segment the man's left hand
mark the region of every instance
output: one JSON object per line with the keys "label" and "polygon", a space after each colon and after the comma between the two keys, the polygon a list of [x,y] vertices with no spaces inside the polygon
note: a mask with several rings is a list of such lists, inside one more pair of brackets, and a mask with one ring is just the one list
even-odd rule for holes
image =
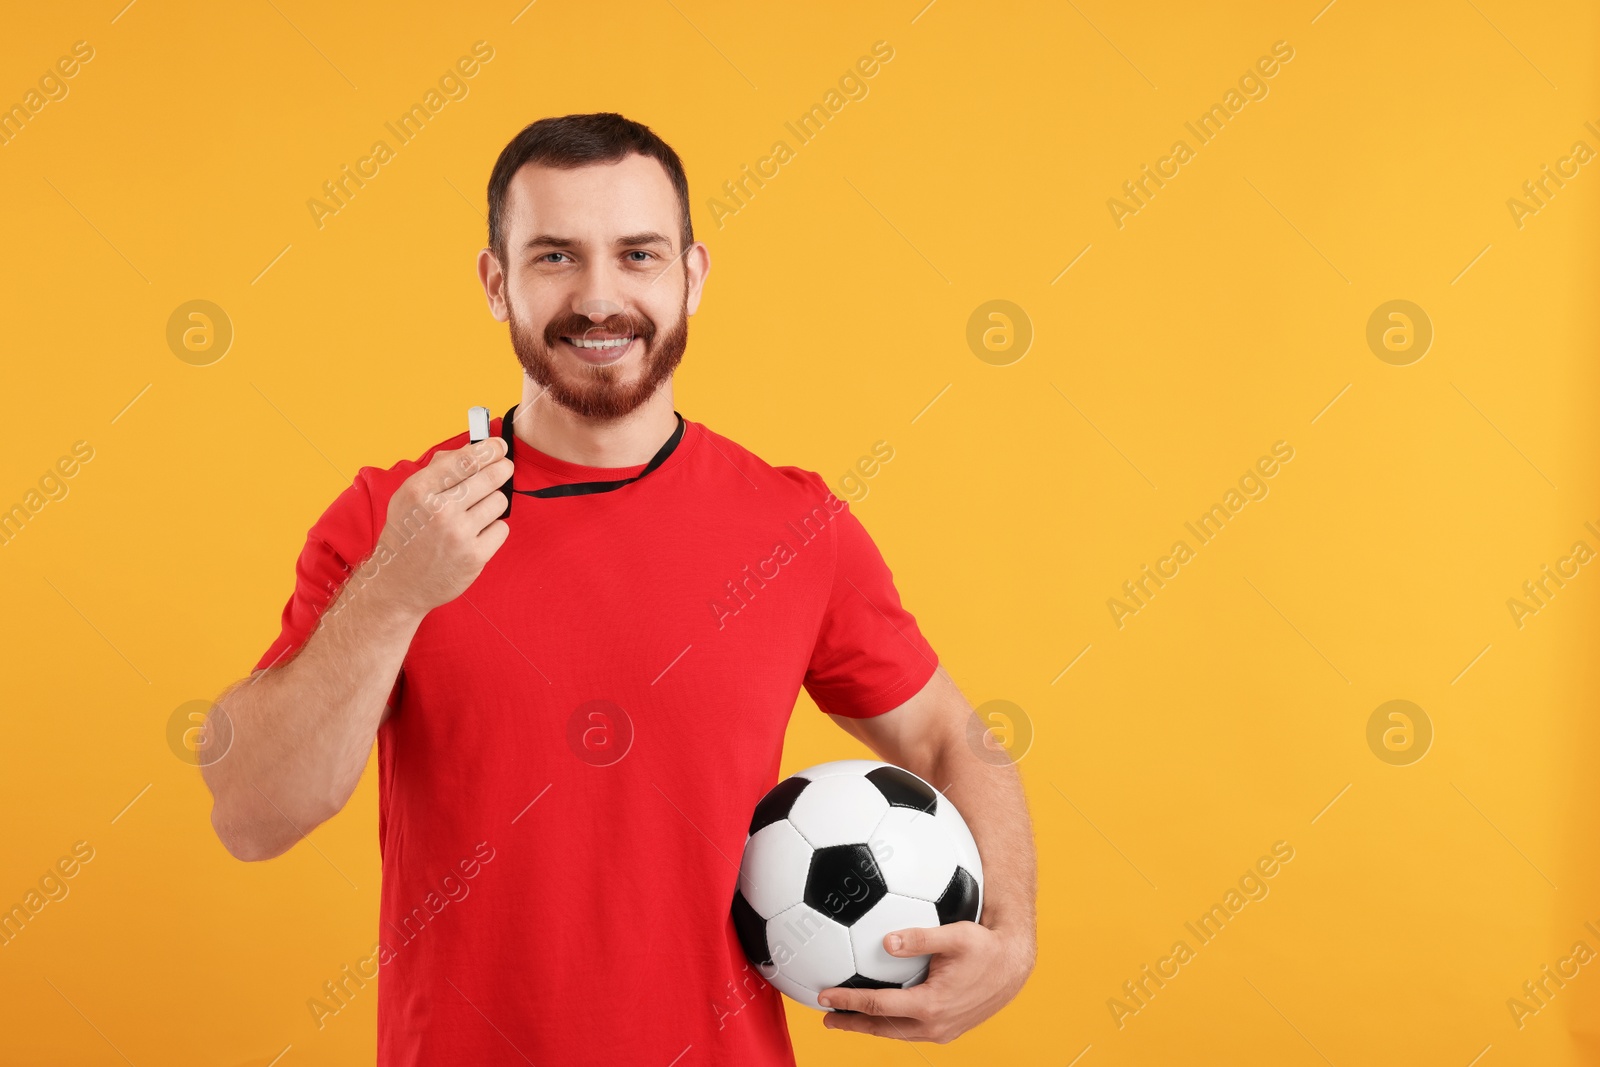
{"label": "man's left hand", "polygon": [[829,1012],[824,1018],[825,1027],[911,1041],[946,1043],[994,1015],[1020,991],[1036,959],[1033,937],[1011,936],[967,920],[936,927],[903,929],[884,936],[884,947],[891,956],[904,957],[932,954],[928,978],[910,989],[857,989],[836,987],[820,991],[819,1004],[860,1014]]}

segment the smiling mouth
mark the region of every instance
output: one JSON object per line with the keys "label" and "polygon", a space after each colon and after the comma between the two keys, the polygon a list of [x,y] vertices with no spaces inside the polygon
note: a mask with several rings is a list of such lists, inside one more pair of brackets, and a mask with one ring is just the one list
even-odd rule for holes
{"label": "smiling mouth", "polygon": [[632,335],[614,338],[581,338],[565,337],[561,339],[573,346],[581,349],[605,351],[623,348],[630,344],[633,339]]}
{"label": "smiling mouth", "polygon": [[579,358],[590,365],[607,365],[618,362],[631,351],[632,345],[636,338],[635,334],[612,337],[588,337],[578,338],[563,336],[560,340]]}

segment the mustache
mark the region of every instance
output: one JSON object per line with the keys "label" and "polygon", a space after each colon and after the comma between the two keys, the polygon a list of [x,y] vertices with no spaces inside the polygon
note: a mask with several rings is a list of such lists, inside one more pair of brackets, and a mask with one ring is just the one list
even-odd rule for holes
{"label": "mustache", "polygon": [[583,338],[593,333],[599,332],[630,335],[648,342],[652,341],[656,332],[654,322],[642,316],[622,313],[607,318],[598,324],[586,317],[574,315],[551,320],[545,327],[543,340],[547,346],[553,346],[563,337]]}

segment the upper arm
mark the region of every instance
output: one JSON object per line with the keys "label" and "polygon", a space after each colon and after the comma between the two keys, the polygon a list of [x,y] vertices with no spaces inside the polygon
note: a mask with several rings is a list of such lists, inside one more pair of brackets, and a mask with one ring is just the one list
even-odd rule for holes
{"label": "upper arm", "polygon": [[[322,617],[343,590],[345,585],[371,557],[381,531],[380,510],[387,508],[387,493],[375,490],[365,468],[353,483],[338,496],[310,529],[295,565],[295,584],[281,615],[279,634],[259,659],[250,681],[263,672],[279,669],[288,663],[317,629]],[[398,702],[402,679],[398,677],[386,700],[383,718],[389,718]],[[398,466],[382,474],[387,482],[394,482]]]}
{"label": "upper arm", "polygon": [[859,739],[884,761],[920,773],[931,768],[950,747],[963,742],[974,714],[973,709],[943,667],[939,667],[917,693],[892,710],[868,717],[830,716],[842,729]]}
{"label": "upper arm", "polygon": [[945,672],[913,616],[902,603],[891,572],[876,544],[845,502],[834,497],[817,475],[806,473],[814,493],[827,495],[834,554],[828,599],[804,678],[804,686],[822,711],[886,761],[914,770],[928,768],[932,759],[962,733],[970,708]]}
{"label": "upper arm", "polygon": [[355,568],[370,556],[377,538],[372,515],[372,498],[365,480],[360,477],[337,497],[311,527],[295,563],[295,584],[282,612],[279,635],[258,660],[257,670],[275,667],[288,660],[306,640]]}
{"label": "upper arm", "polygon": [[922,633],[915,617],[903,605],[888,565],[868,533],[846,504],[829,493],[820,478],[809,476],[816,481],[812,491],[826,496],[833,555],[828,595],[802,683],[820,709],[835,717],[857,718],[874,717],[900,707],[925,687],[938,665],[938,657]]}

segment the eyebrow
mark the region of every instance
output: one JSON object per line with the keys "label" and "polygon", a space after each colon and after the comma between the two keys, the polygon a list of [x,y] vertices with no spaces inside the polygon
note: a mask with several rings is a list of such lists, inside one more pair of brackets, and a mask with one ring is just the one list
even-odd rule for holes
{"label": "eyebrow", "polygon": [[[658,232],[650,230],[618,237],[613,244],[617,246],[631,246],[652,245],[672,247],[671,239]],[[549,234],[537,234],[526,243],[523,248],[546,247],[563,248],[580,247],[585,243],[577,239]]]}

